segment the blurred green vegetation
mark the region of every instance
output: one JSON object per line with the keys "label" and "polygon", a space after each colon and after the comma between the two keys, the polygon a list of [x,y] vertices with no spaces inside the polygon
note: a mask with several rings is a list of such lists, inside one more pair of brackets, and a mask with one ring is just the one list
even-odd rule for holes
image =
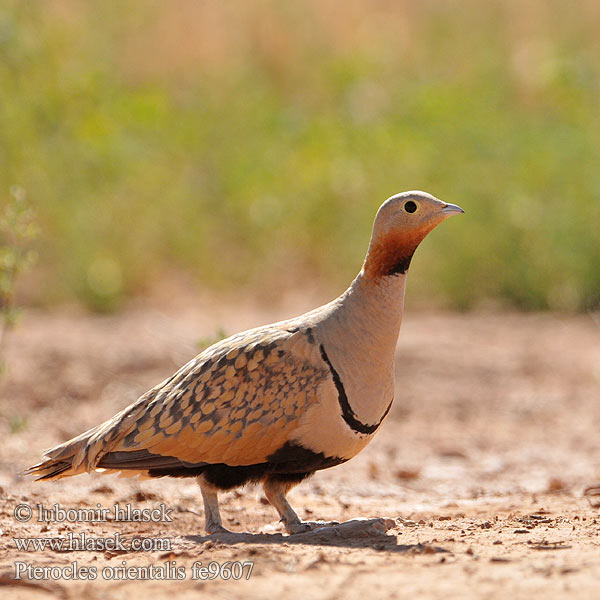
{"label": "blurred green vegetation", "polygon": [[113,310],[122,300],[156,286],[168,270],[192,274],[203,286],[227,290],[239,285],[272,290],[315,283],[341,289],[360,268],[376,207],[389,195],[407,189],[423,189],[466,208],[467,214],[435,230],[413,260],[410,300],[466,309],[490,300],[518,308],[584,310],[598,305],[600,290],[600,6],[593,0],[568,3],[557,1],[429,1],[421,2],[302,0],[244,2],[131,0],[101,2],[4,0],[0,10],[0,199],[16,184],[25,189],[37,212],[42,232],[33,302],[46,303],[77,299],[98,310]]}
{"label": "blurred green vegetation", "polygon": [[24,189],[19,186],[13,185],[10,191],[10,196],[7,202],[0,206],[0,375],[4,369],[3,357],[6,333],[13,327],[18,316],[19,311],[15,303],[15,293],[17,281],[22,272],[28,268],[35,262],[36,254],[31,248],[38,233],[34,212],[28,204]]}

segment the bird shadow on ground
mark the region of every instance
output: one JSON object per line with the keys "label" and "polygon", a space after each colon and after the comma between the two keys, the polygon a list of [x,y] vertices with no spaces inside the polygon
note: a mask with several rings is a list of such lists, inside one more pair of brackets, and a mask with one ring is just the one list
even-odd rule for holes
{"label": "bird shadow on ground", "polygon": [[308,532],[286,535],[279,533],[270,534],[266,533],[243,533],[229,532],[219,533],[203,536],[184,536],[186,540],[199,544],[211,541],[227,545],[246,544],[298,544],[302,545],[370,548],[382,551],[415,554],[430,554],[448,551],[442,548],[425,544],[398,544],[398,537],[394,535],[388,535],[387,531],[399,526],[392,518],[373,518],[371,519],[355,519],[338,524],[320,527]]}

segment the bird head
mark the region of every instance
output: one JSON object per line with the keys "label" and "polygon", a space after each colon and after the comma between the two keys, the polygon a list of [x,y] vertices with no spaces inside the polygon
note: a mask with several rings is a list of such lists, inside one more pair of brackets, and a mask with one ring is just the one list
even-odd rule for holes
{"label": "bird head", "polygon": [[391,196],[380,207],[376,215],[370,244],[363,270],[368,279],[405,273],[416,248],[429,232],[448,217],[465,212],[459,206],[445,203],[427,193],[420,191],[408,191]]}

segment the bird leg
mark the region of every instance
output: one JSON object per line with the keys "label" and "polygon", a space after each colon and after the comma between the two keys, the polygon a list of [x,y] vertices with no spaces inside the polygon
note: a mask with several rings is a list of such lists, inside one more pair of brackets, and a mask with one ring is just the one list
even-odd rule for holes
{"label": "bird leg", "polygon": [[208,534],[221,533],[231,533],[230,531],[223,527],[220,514],[218,502],[218,489],[208,483],[201,474],[197,479],[198,483],[200,487],[204,505],[205,521],[205,529]]}
{"label": "bird leg", "polygon": [[284,481],[271,478],[267,478],[263,485],[264,492],[268,500],[280,515],[280,519],[288,533],[299,533],[297,532],[308,530],[302,527],[304,525],[285,497],[287,493],[294,485],[294,482]]}
{"label": "bird leg", "polygon": [[284,481],[274,478],[268,477],[263,484],[263,489],[268,500],[280,515],[280,519],[286,529],[287,533],[292,534],[307,532],[319,527],[334,525],[340,524],[337,522],[303,522],[298,516],[287,500],[286,495],[300,480],[296,481]]}

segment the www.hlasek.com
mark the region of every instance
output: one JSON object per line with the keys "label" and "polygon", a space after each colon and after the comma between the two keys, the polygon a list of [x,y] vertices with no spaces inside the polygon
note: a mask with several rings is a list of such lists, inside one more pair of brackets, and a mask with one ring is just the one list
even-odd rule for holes
{"label": "www.hlasek.com", "polygon": [[151,552],[172,551],[171,540],[167,538],[156,538],[135,536],[130,538],[123,537],[117,532],[108,537],[100,537],[90,536],[83,532],[77,534],[70,532],[65,537],[40,537],[12,538],[18,551],[31,552],[42,552],[48,550],[56,552],[92,551],[99,552],[107,551],[124,552]]}
{"label": "www.hlasek.com", "polygon": [[81,565],[76,561],[67,565],[57,566],[44,566],[18,561],[14,563],[14,579],[45,580],[96,580],[99,576],[105,580],[117,581],[138,580],[183,580],[189,577],[193,580],[205,581],[218,579],[227,580],[238,580],[250,578],[254,565],[253,561],[228,561],[221,563],[214,561],[204,564],[198,560],[189,567],[178,565],[174,559],[161,564],[131,565],[124,561],[118,566],[106,566],[101,569],[95,566],[87,566]]}

